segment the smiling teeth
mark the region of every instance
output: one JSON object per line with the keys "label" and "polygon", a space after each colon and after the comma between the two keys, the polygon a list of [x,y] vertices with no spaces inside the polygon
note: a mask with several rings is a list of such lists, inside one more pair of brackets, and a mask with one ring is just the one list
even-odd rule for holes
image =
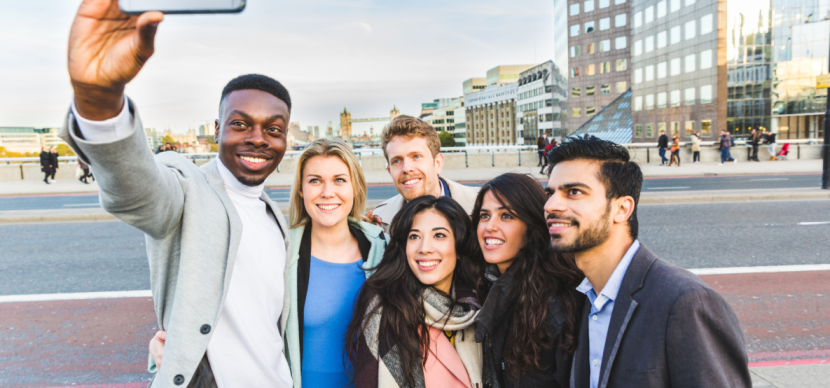
{"label": "smiling teeth", "polygon": [[432,267],[436,266],[441,262],[438,260],[433,260],[431,261],[421,261],[419,262],[419,266],[424,267]]}
{"label": "smiling teeth", "polygon": [[404,184],[407,185],[413,184],[419,181],[421,179],[419,178],[417,179],[413,179],[405,181]]}
{"label": "smiling teeth", "polygon": [[328,211],[336,209],[340,207],[340,205],[318,205],[318,206],[320,209]]}
{"label": "smiling teeth", "polygon": [[485,239],[485,244],[488,245],[503,245],[504,243],[504,241],[499,239]]}
{"label": "smiling teeth", "polygon": [[560,227],[569,226],[572,224],[566,223],[554,223],[550,225],[552,226],[550,227]]}
{"label": "smiling teeth", "polygon": [[251,157],[244,156],[240,156],[241,159],[248,162],[255,163],[264,163],[266,160],[267,159]]}

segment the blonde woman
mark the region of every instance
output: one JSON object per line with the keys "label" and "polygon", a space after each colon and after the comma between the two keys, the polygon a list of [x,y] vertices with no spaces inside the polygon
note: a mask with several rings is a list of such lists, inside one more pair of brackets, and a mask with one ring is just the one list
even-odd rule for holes
{"label": "blonde woman", "polygon": [[[346,387],[352,385],[353,369],[344,356],[346,330],[352,318],[354,303],[361,287],[370,273],[364,270],[378,266],[384,253],[387,240],[380,227],[360,221],[364,209],[367,188],[363,174],[356,157],[343,141],[323,138],[312,142],[299,157],[290,202],[290,242],[286,280],[288,284],[289,311],[285,334],[286,352],[295,388],[308,387]],[[150,347],[151,356],[160,364],[163,347]]]}

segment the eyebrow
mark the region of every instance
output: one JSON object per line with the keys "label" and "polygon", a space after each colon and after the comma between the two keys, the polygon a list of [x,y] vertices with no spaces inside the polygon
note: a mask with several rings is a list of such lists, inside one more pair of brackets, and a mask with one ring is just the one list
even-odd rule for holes
{"label": "eyebrow", "polygon": [[[245,119],[253,122],[253,118],[248,114],[242,111],[238,110],[234,110],[229,113],[229,117],[235,114],[241,116]],[[275,121],[281,118],[284,122],[286,117],[281,114],[277,114],[269,117],[266,121],[270,122]]]}
{"label": "eyebrow", "polygon": [[583,188],[591,190],[591,187],[586,184],[578,182],[572,182],[570,183],[566,183],[559,186],[559,190],[564,190],[572,188]]}

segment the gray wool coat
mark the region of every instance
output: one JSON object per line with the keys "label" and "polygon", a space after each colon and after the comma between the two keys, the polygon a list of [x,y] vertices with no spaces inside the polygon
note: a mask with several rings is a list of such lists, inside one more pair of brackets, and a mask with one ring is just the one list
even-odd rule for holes
{"label": "gray wool coat", "polygon": [[[108,143],[94,143],[84,140],[70,109],[60,135],[75,151],[79,157],[93,168],[100,188],[100,200],[103,208],[121,220],[145,233],[153,299],[159,327],[167,332],[163,365],[150,384],[151,388],[187,386],[204,355],[219,317],[232,274],[233,265],[243,229],[239,216],[226,192],[215,161],[199,167],[176,153],[166,152],[154,156],[147,143],[142,125],[134,105],[128,100],[134,131],[129,137]],[[276,218],[288,249],[289,241],[287,224],[279,208],[263,193],[261,198]],[[289,305],[288,281],[286,281],[283,310],[278,323],[281,334],[284,338]]]}

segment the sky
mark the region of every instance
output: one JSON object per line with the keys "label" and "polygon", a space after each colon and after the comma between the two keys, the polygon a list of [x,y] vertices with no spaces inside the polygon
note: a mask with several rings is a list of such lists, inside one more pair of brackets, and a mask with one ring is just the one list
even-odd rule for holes
{"label": "sky", "polygon": [[[229,80],[241,74],[261,73],[279,80],[290,90],[293,106],[291,119],[304,129],[312,125],[339,124],[339,114],[345,106],[355,118],[387,116],[394,104],[403,114],[419,115],[421,103],[441,98],[462,96],[462,81],[474,77],[485,77],[486,71],[498,65],[537,64],[553,58],[552,0],[525,0],[518,2],[483,0],[468,1],[338,0],[248,0],[247,8],[239,15],[167,15],[156,35],[156,52],[125,92],[136,103],[145,126],[182,133],[216,117],[221,90]],[[2,3],[0,30],[0,126],[60,127],[73,95],[66,68],[66,51],[69,29],[80,0],[28,0]]]}

